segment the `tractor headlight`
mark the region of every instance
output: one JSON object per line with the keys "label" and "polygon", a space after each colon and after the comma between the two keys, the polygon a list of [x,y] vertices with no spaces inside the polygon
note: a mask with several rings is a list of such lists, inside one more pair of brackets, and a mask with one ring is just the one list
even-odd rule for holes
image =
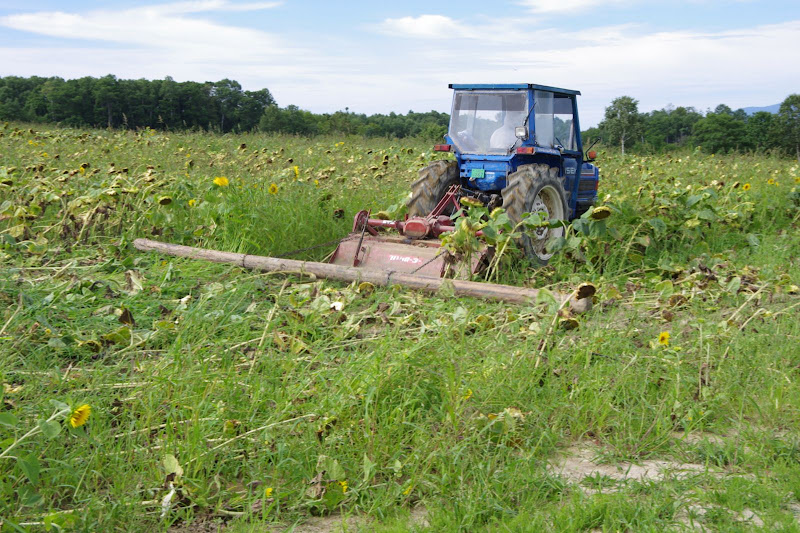
{"label": "tractor headlight", "polygon": [[515,135],[518,139],[522,139],[523,140],[527,139],[527,130],[525,126],[519,126],[515,128]]}

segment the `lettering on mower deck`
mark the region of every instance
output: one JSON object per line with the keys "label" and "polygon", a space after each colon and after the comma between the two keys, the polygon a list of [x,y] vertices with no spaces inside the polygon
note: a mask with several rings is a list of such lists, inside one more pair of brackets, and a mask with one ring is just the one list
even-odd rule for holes
{"label": "lettering on mower deck", "polygon": [[408,256],[394,255],[390,255],[389,258],[390,261],[397,261],[401,262],[415,264],[423,262],[419,257]]}

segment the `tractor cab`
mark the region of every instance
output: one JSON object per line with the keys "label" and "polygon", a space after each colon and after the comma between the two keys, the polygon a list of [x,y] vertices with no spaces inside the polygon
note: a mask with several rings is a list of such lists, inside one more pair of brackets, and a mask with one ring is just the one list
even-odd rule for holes
{"label": "tractor cab", "polygon": [[580,91],[532,84],[450,84],[454,92],[450,124],[445,144],[436,146],[436,151],[454,151],[463,187],[486,193],[500,193],[508,184],[508,177],[523,165],[540,163],[558,169],[558,176],[562,178],[572,218],[585,211],[595,200],[598,178],[595,166],[590,163],[593,158],[583,155],[576,99]]}

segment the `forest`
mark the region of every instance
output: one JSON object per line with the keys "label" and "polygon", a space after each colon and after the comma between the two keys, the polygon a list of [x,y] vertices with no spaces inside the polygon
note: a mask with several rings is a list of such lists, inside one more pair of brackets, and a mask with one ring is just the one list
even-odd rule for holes
{"label": "forest", "polygon": [[800,157],[800,94],[793,94],[786,97],[780,105],[778,114],[762,111],[749,114],[743,109],[734,110],[725,104],[721,104],[703,113],[692,107],[668,107],[641,114],[638,109],[638,101],[628,96],[617,97],[606,109],[604,120],[596,127],[583,132],[584,145],[597,139],[608,145],[620,147],[624,155],[626,148],[634,147],[640,151],[657,151],[676,146],[689,146],[700,147],[708,153],[745,152],[772,152]]}
{"label": "forest", "polygon": [[57,77],[0,77],[0,120],[36,123],[56,123],[73,127],[101,127],[135,129],[202,130],[225,133],[254,131],[273,132],[307,136],[332,133],[401,138],[412,136],[441,137],[446,131],[450,115],[438,112],[374,115],[352,113],[347,109],[330,114],[315,114],[292,105],[280,108],[267,88],[248,92],[235,80],[224,79],[216,82],[177,82],[169,77],[162,80],[128,80],[109,75],[101,78],[86,77],[68,80]]}

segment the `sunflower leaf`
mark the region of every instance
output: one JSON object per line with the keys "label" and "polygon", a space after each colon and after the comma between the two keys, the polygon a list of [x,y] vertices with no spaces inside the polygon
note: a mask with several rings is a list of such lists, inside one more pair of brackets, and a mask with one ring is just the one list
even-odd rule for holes
{"label": "sunflower leaf", "polygon": [[55,421],[47,421],[41,420],[37,423],[40,430],[48,439],[52,439],[58,436],[62,429],[62,425]]}

